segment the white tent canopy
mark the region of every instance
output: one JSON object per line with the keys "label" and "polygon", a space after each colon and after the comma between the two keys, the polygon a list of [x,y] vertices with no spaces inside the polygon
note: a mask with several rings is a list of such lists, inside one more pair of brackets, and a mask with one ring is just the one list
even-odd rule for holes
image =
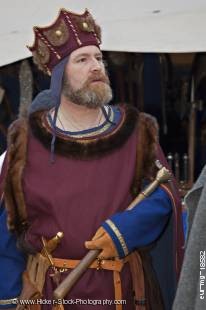
{"label": "white tent canopy", "polygon": [[189,52],[206,51],[206,41],[205,37],[206,21],[206,0],[151,0],[106,0],[102,1],[96,0],[51,0],[47,1],[43,0],[0,0],[0,66],[8,64],[30,56],[30,52],[24,46],[33,44],[33,34],[32,29],[33,25],[44,26],[51,24],[57,16],[58,10],[62,7],[81,14],[87,6],[103,29],[103,40],[102,49],[114,51],[147,52]]}

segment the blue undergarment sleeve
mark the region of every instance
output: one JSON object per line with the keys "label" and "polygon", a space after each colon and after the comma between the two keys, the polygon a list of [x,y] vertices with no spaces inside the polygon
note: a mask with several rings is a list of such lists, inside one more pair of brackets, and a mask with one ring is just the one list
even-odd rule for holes
{"label": "blue undergarment sleeve", "polygon": [[116,214],[112,216],[106,221],[102,225],[111,237],[117,249],[120,258],[122,258],[134,250],[138,248],[146,246],[150,244],[156,240],[160,235],[164,229],[167,223],[172,211],[172,203],[168,194],[160,186],[147,198],[146,198],[131,210],[124,211]]}
{"label": "blue undergarment sleeve", "polygon": [[0,205],[0,309],[4,309],[14,307],[16,306],[11,304],[5,305],[3,304],[8,302],[7,300],[15,298],[19,296],[22,288],[22,274],[25,269],[26,265],[26,260],[24,255],[17,249],[16,244],[16,237],[8,231],[6,222],[7,218],[6,211],[4,207]]}

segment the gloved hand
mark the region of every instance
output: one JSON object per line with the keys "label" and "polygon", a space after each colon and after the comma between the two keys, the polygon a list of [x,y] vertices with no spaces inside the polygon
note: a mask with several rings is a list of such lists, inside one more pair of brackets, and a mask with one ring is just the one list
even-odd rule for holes
{"label": "gloved hand", "polygon": [[118,253],[114,244],[113,241],[110,236],[105,230],[103,227],[100,227],[94,236],[91,241],[87,241],[85,242],[85,246],[86,248],[91,250],[96,249],[102,249],[102,251],[99,256],[99,258],[106,259],[117,257],[118,257]]}

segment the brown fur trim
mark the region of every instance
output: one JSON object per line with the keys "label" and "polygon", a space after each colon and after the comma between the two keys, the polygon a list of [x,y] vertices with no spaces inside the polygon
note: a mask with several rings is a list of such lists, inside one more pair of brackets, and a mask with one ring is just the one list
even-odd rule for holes
{"label": "brown fur trim", "polygon": [[95,28],[95,32],[97,36],[101,43],[101,37],[102,37],[101,33],[101,29],[99,25],[95,23],[94,28]]}
{"label": "brown fur trim", "polygon": [[137,127],[137,140],[138,138],[137,147],[136,173],[133,184],[132,192],[135,197],[139,192],[141,188],[141,184],[143,179],[150,177],[153,173],[155,169],[155,162],[157,153],[158,137],[158,125],[156,119],[150,115],[145,113],[140,113],[139,115]]}
{"label": "brown fur trim", "polygon": [[[122,109],[124,113],[125,117],[123,123],[118,130],[114,133],[99,137],[95,139],[91,139],[86,141],[81,139],[77,140],[68,137],[64,139],[57,135],[55,145],[55,152],[66,157],[75,158],[85,160],[93,158],[99,158],[107,154],[116,149],[120,148],[128,139],[134,131],[137,122],[138,116],[137,110],[130,106],[125,105]],[[36,138],[49,150],[51,146],[52,135],[48,128],[43,126],[42,121],[45,111],[31,113],[30,120],[30,125],[33,133]]]}
{"label": "brown fur trim", "polygon": [[[156,157],[156,148],[158,136],[158,131],[156,121],[150,116],[143,113],[138,114],[137,110],[129,106],[122,107],[125,117],[120,126],[112,136],[112,134],[105,138],[101,137],[97,139],[92,139],[84,143],[77,142],[73,140],[65,140],[57,136],[55,151],[64,156],[73,157],[81,159],[98,158],[122,146],[128,139],[133,132],[137,129],[137,154],[136,171],[133,186],[137,193],[140,189],[142,179],[147,177],[151,173]],[[27,221],[27,217],[26,208],[22,186],[23,171],[26,163],[28,131],[29,125],[27,119],[19,119],[10,126],[8,133],[7,171],[4,184],[5,200],[5,204],[8,214],[8,225],[11,230],[15,230],[18,234],[26,229]],[[43,145],[49,149],[52,137],[51,133],[43,126],[41,120],[45,112],[35,112],[30,117],[30,125],[35,136],[40,140]]]}
{"label": "brown fur trim", "polygon": [[8,151],[7,156],[8,162],[7,171],[4,183],[4,194],[5,204],[8,214],[8,226],[10,230],[15,230],[19,231],[24,229],[24,225],[26,221],[26,209],[22,187],[22,178],[23,170],[25,166],[26,159],[27,145],[27,137],[28,125],[26,120],[22,118],[17,120],[13,122],[8,131]]}
{"label": "brown fur trim", "polygon": [[101,43],[102,36],[101,33],[101,29],[100,27],[93,18],[91,14],[89,14],[86,18],[86,22],[88,22],[88,24],[93,24],[94,28],[94,32],[95,32],[97,36]]}
{"label": "brown fur trim", "polygon": [[[72,18],[75,22],[78,27],[81,31],[94,32],[98,38],[101,43],[101,29],[100,27],[93,18],[91,14],[89,13],[86,17],[76,16],[73,15]],[[86,22],[88,26],[88,28],[86,29],[83,27],[83,23]]]}

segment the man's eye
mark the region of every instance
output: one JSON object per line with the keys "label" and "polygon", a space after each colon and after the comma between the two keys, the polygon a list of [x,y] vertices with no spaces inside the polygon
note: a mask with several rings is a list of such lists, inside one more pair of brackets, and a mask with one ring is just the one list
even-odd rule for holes
{"label": "man's eye", "polygon": [[82,63],[86,61],[86,58],[85,57],[78,59],[78,61],[76,62]]}
{"label": "man's eye", "polygon": [[103,58],[100,56],[95,58],[100,62],[103,62]]}

